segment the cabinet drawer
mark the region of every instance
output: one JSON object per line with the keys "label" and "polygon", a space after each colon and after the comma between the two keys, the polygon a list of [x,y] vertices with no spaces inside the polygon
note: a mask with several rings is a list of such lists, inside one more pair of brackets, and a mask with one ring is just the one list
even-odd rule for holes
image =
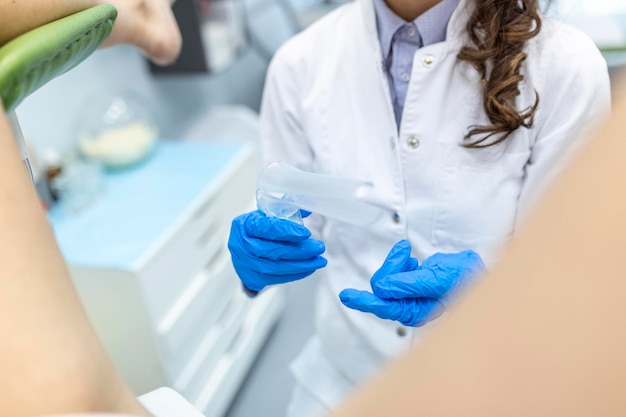
{"label": "cabinet drawer", "polygon": [[195,277],[197,272],[210,262],[227,240],[231,222],[234,217],[249,209],[250,202],[253,198],[256,180],[254,168],[255,164],[250,163],[251,153],[226,174],[221,181],[206,193],[206,197],[201,199],[179,223],[171,228],[171,232],[161,240],[162,244],[148,256],[140,272],[141,280],[149,310],[157,325],[161,322],[174,303]]}
{"label": "cabinet drawer", "polygon": [[167,362],[168,374],[173,378],[177,377],[181,372],[211,328],[226,320],[229,305],[236,293],[241,292],[240,282],[232,266],[228,250],[224,246],[213,263],[198,274],[158,325],[157,332]]}
{"label": "cabinet drawer", "polygon": [[235,396],[251,365],[262,347],[276,320],[283,310],[284,306],[284,288],[276,287],[267,290],[253,300],[249,301],[250,307],[247,311],[236,339],[232,342],[228,349],[210,369],[210,373],[206,373],[204,369],[200,371],[205,378],[199,377],[194,379],[195,385],[190,385],[183,393],[193,404],[207,416],[222,416]]}
{"label": "cabinet drawer", "polygon": [[213,370],[215,365],[221,356],[231,348],[231,345],[235,343],[241,330],[241,325],[250,306],[250,300],[243,293],[238,291],[234,295],[222,316],[223,320],[216,323],[212,326],[178,377],[174,379],[174,387],[180,392],[185,392],[186,396],[193,394],[188,391],[191,387],[200,387],[202,383]]}
{"label": "cabinet drawer", "polygon": [[228,230],[219,224],[217,219],[203,224],[197,223],[191,224],[175,236],[170,239],[168,244],[154,256],[153,260],[147,268],[139,274],[140,283],[148,310],[156,325],[161,322],[168,313],[176,301],[184,292],[194,279],[198,271],[211,264],[219,253],[227,240]]}

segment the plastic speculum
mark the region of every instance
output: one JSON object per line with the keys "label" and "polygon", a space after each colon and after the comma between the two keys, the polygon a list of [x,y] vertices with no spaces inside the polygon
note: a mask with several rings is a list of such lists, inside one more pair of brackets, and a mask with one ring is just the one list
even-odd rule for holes
{"label": "plastic speculum", "polygon": [[283,218],[303,224],[300,210],[305,210],[357,226],[366,226],[375,222],[382,215],[382,209],[363,200],[367,193],[372,187],[371,183],[354,179],[303,171],[281,161],[270,164],[258,176],[256,197],[258,208],[268,216]]}

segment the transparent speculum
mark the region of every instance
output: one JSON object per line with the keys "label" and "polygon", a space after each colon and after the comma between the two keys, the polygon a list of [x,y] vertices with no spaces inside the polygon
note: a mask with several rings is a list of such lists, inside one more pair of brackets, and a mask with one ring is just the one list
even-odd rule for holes
{"label": "transparent speculum", "polygon": [[373,187],[371,183],[355,179],[303,171],[283,162],[276,162],[267,166],[260,174],[257,181],[257,189],[256,196],[258,208],[267,215],[302,223],[301,209],[357,226],[367,226],[375,222],[382,215],[382,209],[364,200],[368,192]]}

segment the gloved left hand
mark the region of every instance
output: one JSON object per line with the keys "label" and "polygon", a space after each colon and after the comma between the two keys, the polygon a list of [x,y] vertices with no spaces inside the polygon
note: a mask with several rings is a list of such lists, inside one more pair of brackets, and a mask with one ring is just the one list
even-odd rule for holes
{"label": "gloved left hand", "polygon": [[372,313],[381,318],[395,320],[407,326],[421,326],[441,315],[452,297],[458,293],[486,269],[482,260],[476,252],[470,250],[451,254],[437,253],[427,258],[420,267],[416,259],[410,257],[411,247],[409,241],[401,240],[392,248],[382,266],[371,278],[372,292],[349,289],[343,290],[340,294],[341,301],[346,306],[360,311]]}

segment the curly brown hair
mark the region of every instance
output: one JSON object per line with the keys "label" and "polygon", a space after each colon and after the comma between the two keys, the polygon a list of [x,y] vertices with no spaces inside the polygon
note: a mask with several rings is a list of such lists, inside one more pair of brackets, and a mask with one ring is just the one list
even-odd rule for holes
{"label": "curly brown hair", "polygon": [[538,0],[476,0],[477,6],[469,20],[466,28],[472,44],[461,48],[458,58],[473,65],[479,73],[484,84],[483,91],[483,105],[491,125],[472,125],[465,139],[480,135],[476,140],[463,144],[467,147],[478,148],[491,146],[504,141],[519,127],[530,128],[533,124],[535,114],[539,104],[539,95],[535,90],[535,102],[529,109],[517,110],[514,99],[520,94],[519,83],[524,79],[520,69],[527,56],[523,49],[526,42],[538,34],[541,29],[541,21]]}

